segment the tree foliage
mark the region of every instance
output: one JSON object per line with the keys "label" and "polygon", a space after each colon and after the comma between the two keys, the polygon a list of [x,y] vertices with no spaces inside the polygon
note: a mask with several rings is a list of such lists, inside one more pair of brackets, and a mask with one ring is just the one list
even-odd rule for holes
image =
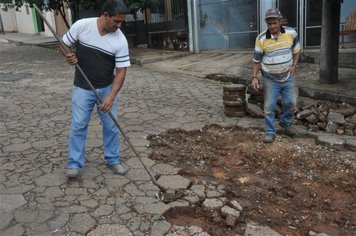
{"label": "tree foliage", "polygon": [[[69,24],[67,21],[65,7],[67,7],[71,10],[73,22],[79,19],[79,13],[80,9],[92,10],[98,13],[100,13],[101,8],[106,0],[0,0],[1,9],[6,10],[9,8],[14,8],[18,10],[25,4],[29,4],[31,8],[35,4],[42,10],[49,11],[53,11],[57,14],[60,14],[66,25],[69,29]],[[143,10],[152,6],[159,3],[161,0],[123,0],[132,11],[130,12],[133,14],[139,10],[143,11]]]}
{"label": "tree foliage", "polygon": [[160,3],[160,0],[125,0],[125,2],[130,9],[137,10],[144,10],[144,9],[152,7],[155,3],[156,4]]}
{"label": "tree foliage", "polygon": [[[0,0],[0,4],[2,4],[2,9],[15,8],[17,11],[23,4],[28,4],[31,6],[35,4],[42,10],[53,11],[57,10],[64,6],[71,8],[74,6],[79,7],[85,9],[91,9],[99,12],[101,8],[105,1],[106,0],[48,0]],[[131,9],[140,10],[138,9],[144,10],[142,9],[148,8],[160,2],[160,0],[123,0],[127,5]]]}

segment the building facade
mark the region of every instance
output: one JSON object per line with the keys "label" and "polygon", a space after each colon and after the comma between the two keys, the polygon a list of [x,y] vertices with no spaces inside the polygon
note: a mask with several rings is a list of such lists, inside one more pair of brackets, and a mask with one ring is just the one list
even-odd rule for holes
{"label": "building facade", "polygon": [[[285,24],[296,29],[299,35],[299,39],[303,48],[319,47],[321,35],[322,0],[223,0],[188,0],[189,29],[190,35],[189,42],[190,50],[194,52],[198,52],[202,50],[221,49],[232,49],[239,50],[252,49],[257,35],[266,29],[266,25],[264,19],[264,14],[267,9],[276,7],[279,8],[284,18]],[[341,7],[340,24],[340,28],[342,28],[347,16],[351,14],[356,8],[356,0],[343,0]],[[356,41],[355,36],[346,36],[344,41]]]}
{"label": "building facade", "polygon": [[[264,14],[267,9],[276,7],[280,9],[284,17],[285,24],[296,29],[303,48],[320,47],[322,8],[322,0],[161,0],[160,3],[149,9],[140,10],[133,14],[128,15],[124,29],[131,46],[145,44],[149,47],[196,52],[208,50],[253,50],[256,36],[266,29]],[[49,29],[43,23],[34,9],[25,4],[18,12],[13,9],[6,11],[0,10],[3,31],[16,32],[34,34],[52,35]],[[60,15],[50,12],[45,12],[44,15],[59,35],[63,35],[67,29]],[[356,10],[356,0],[342,0],[340,19],[340,30],[344,27],[346,17]],[[356,42],[356,35],[341,36],[339,41],[349,42]],[[67,8],[67,22],[72,22],[70,12]],[[94,15],[94,13],[87,14],[82,11],[80,18]],[[355,47],[355,43],[350,46]]]}
{"label": "building facade", "polygon": [[[14,32],[30,34],[41,34],[47,36],[52,36],[51,32],[37,13],[34,8],[30,8],[28,4],[25,4],[16,11],[14,8],[9,8],[7,11],[1,10],[0,11],[3,29],[6,32]],[[56,30],[57,34],[62,35],[68,30],[61,16],[52,11],[47,12],[43,12],[43,14],[52,27]],[[70,10],[66,9],[67,18],[68,18],[70,23]]]}

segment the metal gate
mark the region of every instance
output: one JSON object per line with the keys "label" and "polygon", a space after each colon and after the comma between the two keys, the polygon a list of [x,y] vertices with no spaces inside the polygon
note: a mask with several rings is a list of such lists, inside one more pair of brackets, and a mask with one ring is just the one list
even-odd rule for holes
{"label": "metal gate", "polygon": [[199,37],[200,41],[199,42],[201,50],[216,49],[240,49],[253,48],[259,27],[258,23],[259,21],[259,7],[258,0],[200,0],[198,6],[199,22],[200,26]]}

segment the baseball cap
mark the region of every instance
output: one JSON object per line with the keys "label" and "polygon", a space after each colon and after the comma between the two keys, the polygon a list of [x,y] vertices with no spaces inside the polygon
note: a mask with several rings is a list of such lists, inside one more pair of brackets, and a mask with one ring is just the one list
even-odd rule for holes
{"label": "baseball cap", "polygon": [[265,20],[269,19],[270,18],[280,18],[278,19],[282,18],[282,14],[281,13],[278,9],[274,8],[270,9],[268,9],[265,14]]}

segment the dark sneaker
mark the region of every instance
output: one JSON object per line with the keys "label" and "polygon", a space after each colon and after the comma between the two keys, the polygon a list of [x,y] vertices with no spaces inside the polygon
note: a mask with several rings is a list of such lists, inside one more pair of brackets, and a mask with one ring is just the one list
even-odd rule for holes
{"label": "dark sneaker", "polygon": [[115,164],[117,165],[110,166],[110,167],[115,174],[120,175],[125,175],[128,171],[127,167],[126,169],[122,164]]}
{"label": "dark sneaker", "polygon": [[287,136],[292,137],[296,136],[297,134],[297,130],[296,132],[295,126],[294,128],[291,124],[291,126],[288,126],[284,128],[284,132]]}
{"label": "dark sneaker", "polygon": [[272,134],[266,134],[264,139],[264,143],[273,143],[275,139],[275,136]]}
{"label": "dark sneaker", "polygon": [[71,178],[75,178],[79,176],[80,174],[80,169],[70,168],[72,169],[67,169],[67,174],[66,172],[67,177]]}

